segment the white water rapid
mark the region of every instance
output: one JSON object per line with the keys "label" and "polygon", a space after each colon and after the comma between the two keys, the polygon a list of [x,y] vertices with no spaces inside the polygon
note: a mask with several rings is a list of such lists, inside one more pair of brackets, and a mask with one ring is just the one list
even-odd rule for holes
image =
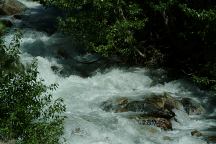
{"label": "white water rapid", "polygon": [[[66,113],[67,117],[65,121],[65,133],[63,137],[66,139],[66,144],[208,144],[205,140],[197,137],[191,136],[191,131],[196,130],[208,133],[214,133],[215,130],[209,131],[212,128],[216,128],[216,121],[214,117],[216,116],[216,110],[211,103],[211,95],[202,91],[190,84],[182,80],[178,80],[155,84],[155,79],[162,78],[164,74],[163,70],[155,70],[158,74],[157,78],[152,77],[150,70],[143,68],[132,68],[128,69],[118,68],[110,68],[103,72],[98,71],[91,76],[83,78],[75,73],[64,77],[57,73],[55,73],[51,67],[55,66],[61,69],[67,66],[71,68],[66,70],[73,70],[73,65],[67,65],[73,61],[60,61],[59,58],[54,56],[56,50],[60,47],[64,47],[65,49],[73,47],[73,43],[66,40],[59,34],[48,35],[47,33],[38,31],[30,28],[22,28],[23,36],[21,43],[22,52],[21,57],[23,63],[30,62],[34,56],[38,59],[38,64],[39,76],[44,79],[46,84],[58,83],[59,85],[58,89],[53,94],[54,98],[62,97],[66,105],[67,109]],[[101,103],[109,99],[122,96],[132,98],[137,96],[146,94],[151,92],[158,93],[168,92],[172,94],[172,96],[179,97],[185,96],[195,99],[210,109],[211,109],[206,116],[189,116],[182,110],[174,110],[178,122],[172,120],[173,130],[165,131],[155,127],[150,126],[138,125],[135,121],[124,118],[121,114],[103,111],[100,107]],[[20,0],[22,2],[30,9],[39,9],[43,7],[35,2]],[[7,43],[11,40],[13,33],[11,33],[6,36]],[[73,55],[77,55],[75,51]]]}

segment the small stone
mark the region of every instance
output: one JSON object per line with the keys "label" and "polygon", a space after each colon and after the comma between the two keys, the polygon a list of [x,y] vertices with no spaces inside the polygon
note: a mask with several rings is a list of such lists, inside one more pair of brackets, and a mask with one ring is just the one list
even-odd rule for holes
{"label": "small stone", "polygon": [[203,136],[203,134],[197,130],[195,130],[191,132],[191,135],[194,136],[198,137]]}

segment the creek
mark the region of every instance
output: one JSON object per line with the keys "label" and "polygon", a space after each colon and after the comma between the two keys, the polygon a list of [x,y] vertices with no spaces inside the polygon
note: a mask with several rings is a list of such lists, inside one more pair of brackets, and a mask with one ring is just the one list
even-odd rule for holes
{"label": "creek", "polygon": [[[21,41],[21,51],[22,49],[21,59],[23,63],[29,63],[35,56],[38,60],[38,65],[39,77],[43,79],[46,84],[59,83],[58,89],[53,92],[54,99],[59,97],[63,97],[67,109],[65,114],[67,117],[65,121],[65,128],[63,137],[65,138],[67,144],[207,144],[207,138],[191,136],[191,132],[197,130],[203,133],[203,135],[216,136],[216,101],[213,94],[201,90],[185,80],[168,80],[166,71],[160,69],[154,70],[150,70],[146,68],[138,67],[129,68],[121,67],[110,67],[110,62],[97,55],[88,53],[83,49],[78,47],[69,37],[59,33],[54,32],[55,27],[51,24],[55,22],[56,15],[60,15],[53,9],[47,9],[38,3],[23,0],[19,0],[29,8],[24,14],[23,19],[19,20],[13,20],[14,25],[13,28],[20,28],[23,34]],[[160,94],[165,92],[169,93],[176,98],[187,97],[195,100],[201,104],[207,111],[202,115],[189,115],[183,110],[173,110],[176,116],[171,121],[173,130],[163,130],[153,126],[141,125],[134,121],[123,116],[131,112],[118,113],[105,111],[101,108],[101,104],[105,101],[119,97],[136,98],[151,93],[155,93]],[[15,34],[13,29],[4,37],[7,44]]]}

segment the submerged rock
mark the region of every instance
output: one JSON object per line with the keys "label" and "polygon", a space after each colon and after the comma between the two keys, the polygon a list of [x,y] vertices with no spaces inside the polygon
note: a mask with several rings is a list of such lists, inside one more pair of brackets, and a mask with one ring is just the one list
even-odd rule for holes
{"label": "submerged rock", "polygon": [[26,10],[26,6],[20,2],[16,0],[1,0],[0,3],[0,15],[12,15],[16,14],[21,13]]}
{"label": "submerged rock", "polygon": [[57,49],[57,52],[56,53],[58,58],[64,59],[68,59],[70,56],[66,50],[61,48]]}
{"label": "submerged rock", "polygon": [[164,136],[163,139],[163,140],[168,141],[173,141],[173,139],[172,138],[168,136]]}
{"label": "submerged rock", "polygon": [[195,130],[191,132],[191,135],[194,136],[199,137],[204,135],[200,132],[201,131],[196,130]]}
{"label": "submerged rock", "polygon": [[52,65],[51,68],[54,73],[59,74],[62,72],[63,68],[57,65]]}
{"label": "submerged rock", "polygon": [[181,103],[182,103],[185,110],[189,115],[199,115],[204,113],[205,111],[205,110],[201,104],[194,100],[190,98],[182,98]]}
{"label": "submerged rock", "polygon": [[93,63],[99,61],[101,58],[101,56],[97,54],[95,54],[87,53],[87,54],[80,56],[73,57],[75,58],[73,59],[80,63],[87,64]]}
{"label": "submerged rock", "polygon": [[129,99],[125,97],[119,97],[121,98],[111,99],[113,100],[108,100],[104,102],[103,102],[101,106],[103,110],[107,111],[122,112],[127,112],[128,110],[127,111],[126,107],[129,102]]}

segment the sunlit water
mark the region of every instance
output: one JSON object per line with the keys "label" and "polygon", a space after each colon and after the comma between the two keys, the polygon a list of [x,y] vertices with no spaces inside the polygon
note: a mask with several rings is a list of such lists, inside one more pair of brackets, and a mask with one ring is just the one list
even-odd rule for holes
{"label": "sunlit water", "polygon": [[[191,136],[191,131],[196,130],[204,131],[208,129],[216,126],[216,120],[212,118],[207,119],[202,117],[189,116],[182,110],[175,110],[177,122],[172,120],[173,127],[173,131],[166,131],[153,127],[140,125],[133,121],[125,118],[120,114],[110,112],[106,112],[101,109],[100,104],[108,99],[118,97],[132,97],[143,96],[149,93],[158,93],[169,92],[175,97],[190,97],[196,99],[212,110],[208,112],[208,116],[215,116],[215,112],[214,107],[207,106],[210,100],[210,96],[205,92],[201,91],[192,85],[182,80],[178,80],[155,84],[155,80],[151,76],[151,71],[144,68],[130,68],[132,69],[114,68],[108,69],[104,72],[95,72],[91,77],[83,78],[75,74],[65,77],[53,72],[51,66],[56,65],[61,68],[63,67],[56,57],[52,56],[56,48],[51,48],[57,41],[62,41],[62,37],[54,36],[49,36],[45,33],[36,31],[29,29],[23,29],[23,37],[21,41],[21,48],[22,50],[21,59],[23,63],[31,62],[32,58],[35,57],[38,59],[38,63],[39,77],[44,79],[46,84],[58,83],[59,85],[58,89],[53,94],[54,98],[62,97],[66,105],[67,109],[66,113],[67,117],[65,121],[65,133],[63,137],[66,139],[66,144],[208,144],[204,140]],[[20,0],[30,8],[42,7],[38,3]],[[13,34],[9,34],[6,38],[6,42],[10,41]],[[163,77],[162,71],[160,76],[157,78]]]}

